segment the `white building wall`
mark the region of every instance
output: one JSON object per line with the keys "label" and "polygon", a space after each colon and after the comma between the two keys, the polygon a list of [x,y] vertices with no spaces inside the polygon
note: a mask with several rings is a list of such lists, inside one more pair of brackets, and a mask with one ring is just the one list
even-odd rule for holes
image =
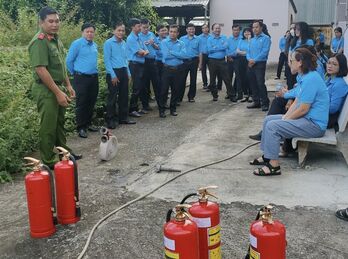
{"label": "white building wall", "polygon": [[210,0],[210,24],[217,23],[223,23],[222,33],[228,36],[231,35],[233,20],[247,20],[262,19],[267,26],[272,39],[272,43],[268,62],[270,63],[278,61],[279,53],[278,45],[280,37],[282,37],[288,29],[290,24],[290,11],[292,12],[295,20],[295,15],[288,0],[269,0],[265,1],[255,0]]}

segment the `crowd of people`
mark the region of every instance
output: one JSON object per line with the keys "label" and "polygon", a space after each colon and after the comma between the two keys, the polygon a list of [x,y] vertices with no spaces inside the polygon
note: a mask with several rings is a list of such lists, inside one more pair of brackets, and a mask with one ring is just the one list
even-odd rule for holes
{"label": "crowd of people", "polygon": [[[129,23],[131,31],[125,41],[126,27],[122,21],[114,25],[112,37],[106,40],[103,45],[104,61],[108,91],[105,121],[108,128],[113,129],[119,124],[136,124],[128,117],[140,117],[155,109],[148,104],[153,92],[156,101],[160,118],[166,118],[166,110],[170,111],[170,116],[178,116],[177,108],[184,99],[187,87],[187,100],[190,104],[195,102],[197,87],[197,72],[201,70],[204,90],[211,93],[213,101],[218,101],[219,91],[223,81],[226,88],[226,98],[233,102],[250,102],[247,108],[268,111],[261,132],[249,137],[261,141],[262,156],[251,161],[251,165],[263,166],[252,172],[258,176],[281,175],[279,158],[292,151],[288,141],[295,137],[322,137],[328,127],[336,127],[338,117],[348,92],[348,87],[343,78],[347,75],[347,58],[342,54],[344,45],[341,28],[336,28],[331,47],[332,57],[328,58],[323,51],[323,38],[320,34],[316,45],[310,36],[308,23],[300,22],[292,25],[279,42],[280,54],[276,80],[280,79],[284,64],[285,68],[286,85],[279,89],[271,104],[265,83],[266,66],[271,44],[271,38],[264,23],[259,20],[254,21],[251,26],[243,29],[237,24],[232,25],[232,34],[229,38],[221,33],[221,24],[202,25],[202,34],[195,36],[195,26],[190,23],[186,25],[186,35],[179,38],[179,26],[174,24],[168,27],[161,24],[156,27],[157,37],[150,29],[150,20],[132,18]],[[91,122],[99,88],[98,77],[98,47],[94,40],[96,27],[92,24],[86,23],[81,27],[82,37],[72,42],[66,58],[63,46],[58,36],[59,22],[59,15],[53,8],[45,7],[39,12],[40,30],[29,44],[30,61],[33,68],[35,81],[32,87],[32,94],[36,101],[40,117],[40,151],[42,162],[51,167],[56,163],[57,157],[53,150],[55,146],[61,146],[69,150],[76,159],[83,157],[73,153],[67,145],[64,130],[64,118],[65,110],[72,98],[76,98],[76,126],[80,137],[87,138],[87,131],[99,131]],[[70,82],[68,72],[73,76],[73,87]],[[129,85],[131,81],[132,85],[129,101]],[[189,87],[185,86],[190,73]],[[347,212],[344,217],[348,218]]]}

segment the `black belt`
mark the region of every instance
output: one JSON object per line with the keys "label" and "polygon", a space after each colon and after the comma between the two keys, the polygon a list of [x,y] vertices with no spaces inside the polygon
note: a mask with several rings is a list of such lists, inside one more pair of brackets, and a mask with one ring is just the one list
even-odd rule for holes
{"label": "black belt", "polygon": [[138,65],[143,65],[145,64],[140,62],[134,61],[129,61],[129,64]]}
{"label": "black belt", "polygon": [[180,65],[178,66],[171,66],[164,64],[163,63],[163,67],[171,70],[179,70],[180,69]]}
{"label": "black belt", "polygon": [[209,58],[210,60],[219,61],[225,61],[225,58],[218,59],[214,58]]}
{"label": "black belt", "polygon": [[151,62],[155,62],[155,58],[145,58],[145,61]]}
{"label": "black belt", "polygon": [[[36,82],[36,83],[40,84],[44,84],[42,80],[41,79],[37,79]],[[61,85],[64,83],[60,81],[55,81],[53,82],[57,85]]]}
{"label": "black belt", "polygon": [[97,73],[93,74],[86,74],[78,72],[75,72],[74,75],[82,76],[87,77],[93,78],[98,77],[98,74]]}
{"label": "black belt", "polygon": [[184,59],[184,63],[185,62],[193,61],[198,59],[198,57],[192,57],[194,58]]}

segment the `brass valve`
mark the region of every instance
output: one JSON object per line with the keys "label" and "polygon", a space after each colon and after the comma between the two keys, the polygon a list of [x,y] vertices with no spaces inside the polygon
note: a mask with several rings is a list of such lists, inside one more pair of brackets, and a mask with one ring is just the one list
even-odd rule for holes
{"label": "brass valve", "polygon": [[208,200],[208,196],[213,197],[217,199],[219,198],[215,195],[209,192],[209,189],[216,189],[219,187],[217,186],[206,186],[208,187],[203,187],[198,189],[198,193],[200,196],[199,201],[202,202],[206,202]]}
{"label": "brass valve", "polygon": [[70,160],[69,155],[70,157],[70,152],[67,150],[61,147],[56,147],[57,151],[58,149],[58,154],[62,155],[62,157],[63,155],[62,160]]}
{"label": "brass valve", "polygon": [[180,205],[176,205],[174,210],[175,212],[175,220],[178,221],[183,221],[191,218],[191,216],[187,211],[187,209],[191,208],[193,206],[186,204],[178,204]]}
{"label": "brass valve", "polygon": [[268,206],[264,206],[260,212],[261,220],[264,222],[271,224],[273,223],[272,210],[274,207],[270,205],[266,205]]}
{"label": "brass valve", "polygon": [[40,171],[41,169],[42,164],[40,160],[30,157],[24,157],[24,161],[25,160],[29,162],[24,165],[27,166],[33,166],[33,171]]}

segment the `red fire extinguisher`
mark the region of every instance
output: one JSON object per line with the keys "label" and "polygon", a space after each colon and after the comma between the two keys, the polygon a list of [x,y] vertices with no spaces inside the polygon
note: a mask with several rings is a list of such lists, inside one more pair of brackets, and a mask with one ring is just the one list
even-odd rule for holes
{"label": "red fire extinguisher", "polygon": [[180,204],[175,207],[175,218],[171,220],[172,209],[168,211],[167,216],[167,221],[164,225],[164,235],[165,257],[167,259],[199,259],[199,250],[198,231],[197,224],[190,219],[190,215],[186,211],[191,205]]}
{"label": "red fire extinguisher", "polygon": [[254,259],[266,258],[269,259],[286,259],[286,231],[285,227],[281,222],[277,220],[273,221],[272,216],[272,211],[270,211],[274,208],[270,205],[263,207],[259,213],[260,219],[251,224],[250,231],[250,243],[249,258]]}
{"label": "red fire extinguisher", "polygon": [[78,172],[77,164],[73,156],[68,151],[61,147],[56,147],[62,157],[60,162],[56,163],[54,167],[56,187],[57,211],[58,223],[63,224],[71,224],[75,223],[79,221],[81,216],[81,212],[79,204]]}
{"label": "red fire extinguisher", "polygon": [[190,197],[195,195],[200,196],[197,202],[192,203],[188,211],[191,216],[193,221],[197,224],[199,232],[199,239],[200,259],[221,259],[221,229],[220,225],[219,204],[209,201],[208,200],[208,196],[212,197],[217,198],[217,197],[209,192],[209,189],[216,189],[218,186],[209,186],[207,187],[200,188],[196,194],[190,194],[185,197],[182,202],[183,203]]}
{"label": "red fire extinguisher", "polygon": [[27,203],[28,207],[30,231],[30,235],[35,238],[42,238],[50,236],[57,231],[55,225],[57,223],[56,220],[54,188],[54,184],[53,177],[52,173],[47,166],[42,165],[40,161],[36,159],[29,157],[24,157],[25,160],[29,161],[28,165],[33,166],[33,171],[26,175],[25,180],[25,184],[27,196]]}

